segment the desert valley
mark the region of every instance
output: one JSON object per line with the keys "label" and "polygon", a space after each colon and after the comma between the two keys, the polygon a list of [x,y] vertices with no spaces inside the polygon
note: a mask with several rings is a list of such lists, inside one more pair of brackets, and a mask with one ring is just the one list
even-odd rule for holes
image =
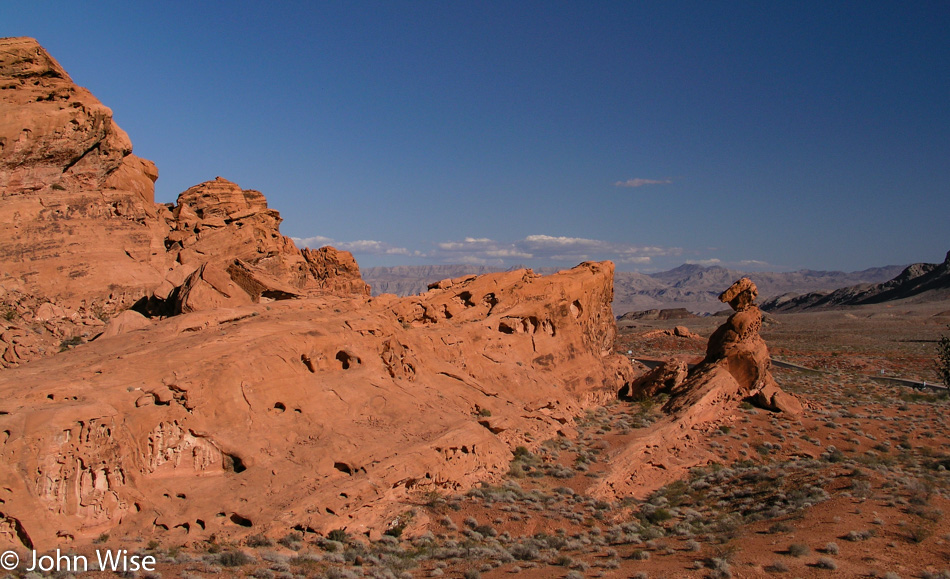
{"label": "desert valley", "polygon": [[[486,577],[950,577],[950,400],[937,369],[938,346],[950,323],[950,260],[853,272],[758,273],[692,265],[650,275],[616,271],[612,261],[584,262],[568,270],[421,268],[360,268],[350,253],[330,247],[300,248],[280,231],[281,217],[263,195],[220,176],[186,189],[174,203],[155,203],[156,165],[133,154],[131,141],[103,105],[32,38],[0,40],[0,543],[3,571],[12,577]],[[96,557],[106,550],[137,558],[135,569],[105,565]]]}

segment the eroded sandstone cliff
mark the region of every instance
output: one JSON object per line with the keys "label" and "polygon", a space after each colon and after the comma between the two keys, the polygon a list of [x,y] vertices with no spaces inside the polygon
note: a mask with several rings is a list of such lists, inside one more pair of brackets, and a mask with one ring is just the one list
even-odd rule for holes
{"label": "eroded sandstone cliff", "polygon": [[352,255],[329,247],[301,251],[279,231],[280,215],[268,206],[263,195],[220,178],[194,186],[181,194],[173,205],[154,203],[154,183],[159,173],[152,162],[134,156],[130,139],[113,121],[112,113],[87,90],[74,84],[62,67],[32,38],[0,38],[0,255],[0,367],[10,367],[55,353],[95,337],[111,317],[133,305],[145,315],[170,315],[185,311],[327,293],[369,295]]}
{"label": "eroded sandstone cliff", "polygon": [[103,338],[69,352],[0,373],[0,483],[5,521],[6,542],[48,548],[72,540],[89,540],[106,531],[114,536],[141,535],[169,541],[234,538],[259,532],[281,535],[294,527],[324,532],[340,527],[356,533],[383,530],[405,512],[411,492],[460,489],[504,475],[517,445],[533,446],[558,433],[571,434],[573,417],[589,404],[610,398],[630,376],[629,362],[610,350],[614,327],[611,309],[613,265],[589,263],[545,278],[524,270],[444,283],[421,296],[400,299],[326,296],[182,314],[115,337]]}

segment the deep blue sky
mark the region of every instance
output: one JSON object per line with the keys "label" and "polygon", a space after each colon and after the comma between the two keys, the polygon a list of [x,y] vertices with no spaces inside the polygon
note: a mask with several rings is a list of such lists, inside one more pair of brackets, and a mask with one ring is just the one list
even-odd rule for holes
{"label": "deep blue sky", "polygon": [[622,270],[660,271],[688,261],[758,269],[859,269],[879,265],[942,260],[950,243],[950,2],[389,2],[60,2],[5,0],[0,5],[0,36],[35,36],[74,78],[113,110],[116,122],[130,134],[137,154],[158,163],[157,200],[168,202],[189,186],[219,175],[263,193],[284,218],[282,233],[352,250],[362,266],[458,262],[571,266],[584,259],[614,259]]}

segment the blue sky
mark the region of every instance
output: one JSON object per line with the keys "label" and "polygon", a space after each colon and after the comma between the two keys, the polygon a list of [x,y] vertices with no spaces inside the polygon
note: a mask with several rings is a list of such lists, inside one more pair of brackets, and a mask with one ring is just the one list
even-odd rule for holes
{"label": "blue sky", "polygon": [[116,122],[130,134],[137,154],[157,162],[156,200],[169,202],[191,185],[220,176],[263,193],[284,218],[281,232],[317,246],[327,242],[353,252],[362,266],[443,263],[571,267],[584,259],[612,259],[624,270],[657,271],[688,262],[767,270],[808,268],[854,270],[880,265],[942,260],[950,243],[950,2],[275,2],[62,2],[5,0],[0,6],[0,36],[34,36],[77,81],[113,109]]}

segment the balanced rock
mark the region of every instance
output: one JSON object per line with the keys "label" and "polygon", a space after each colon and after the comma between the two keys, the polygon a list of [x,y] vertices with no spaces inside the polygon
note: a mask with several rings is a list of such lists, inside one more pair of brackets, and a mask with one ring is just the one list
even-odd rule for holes
{"label": "balanced rock", "polygon": [[710,336],[705,359],[684,377],[682,367],[674,363],[665,364],[629,384],[621,392],[626,398],[641,399],[663,393],[670,397],[663,407],[664,418],[645,429],[619,454],[611,458],[609,470],[595,488],[595,493],[609,497],[636,496],[645,497],[654,490],[680,477],[690,468],[715,459],[696,442],[732,416],[742,400],[748,400],[765,408],[794,415],[804,411],[800,400],[781,390],[772,377],[768,349],[758,332],[761,325],[761,312],[754,302],[757,292],[755,284],[747,278],[741,278],[720,295],[720,300],[729,304],[736,312]]}

